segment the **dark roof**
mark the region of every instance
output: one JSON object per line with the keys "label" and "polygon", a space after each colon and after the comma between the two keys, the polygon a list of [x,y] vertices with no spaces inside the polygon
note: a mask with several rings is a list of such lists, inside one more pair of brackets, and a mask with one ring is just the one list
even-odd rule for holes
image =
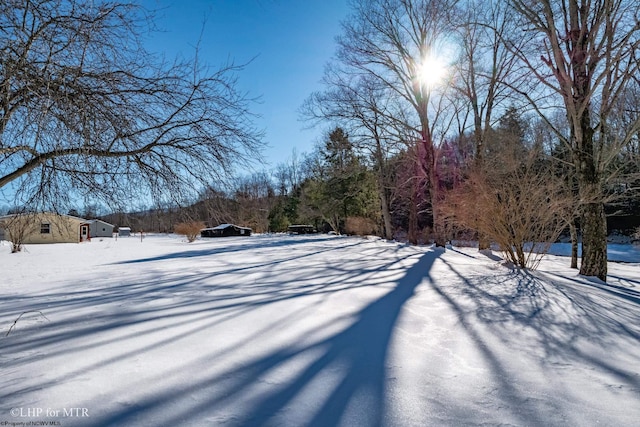
{"label": "dark roof", "polygon": [[201,230],[223,230],[230,227],[234,227],[240,229],[251,230],[251,228],[238,226],[233,224],[221,224],[217,226],[210,228],[205,228]]}

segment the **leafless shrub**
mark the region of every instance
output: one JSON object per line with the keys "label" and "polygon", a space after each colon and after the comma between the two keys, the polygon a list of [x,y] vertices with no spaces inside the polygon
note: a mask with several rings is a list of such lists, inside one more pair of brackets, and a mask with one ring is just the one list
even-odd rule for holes
{"label": "leafless shrub", "polygon": [[12,215],[5,219],[0,226],[2,226],[5,230],[7,239],[11,244],[11,253],[21,252],[26,239],[34,230],[37,224],[32,219],[29,214]]}
{"label": "leafless shrub", "polygon": [[200,231],[205,227],[205,223],[198,221],[189,221],[176,224],[174,228],[174,232],[179,235],[184,235],[187,239],[189,243],[193,242],[200,235]]}
{"label": "leafless shrub", "polygon": [[566,225],[566,211],[572,207],[572,200],[559,180],[555,179],[549,168],[539,159],[531,155],[525,162],[517,162],[514,157],[504,156],[499,166],[495,164],[483,170],[472,171],[467,180],[461,187],[449,193],[444,209],[449,221],[460,226],[476,230],[498,244],[506,259],[519,267],[535,269],[550,246],[558,237]]}
{"label": "leafless shrub", "polygon": [[351,217],[347,217],[345,221],[345,232],[348,234],[361,236],[378,234],[376,232],[378,227],[374,220],[364,217],[357,217],[353,216]]}

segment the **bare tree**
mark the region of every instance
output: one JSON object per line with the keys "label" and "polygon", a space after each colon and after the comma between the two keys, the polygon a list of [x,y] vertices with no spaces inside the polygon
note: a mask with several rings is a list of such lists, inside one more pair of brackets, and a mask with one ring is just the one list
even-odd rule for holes
{"label": "bare tree", "polygon": [[555,132],[570,152],[579,192],[583,242],[580,273],[606,280],[607,270],[606,222],[604,210],[603,187],[604,172],[616,154],[632,140],[640,128],[640,116],[636,114],[625,127],[612,127],[609,120],[619,100],[638,84],[640,44],[640,5],[637,0],[568,0],[560,2],[545,0],[533,2],[526,0],[509,0],[520,21],[522,32],[515,37],[528,39],[526,44],[509,44],[510,48],[529,72],[535,76],[545,93],[520,91],[549,125],[553,126],[547,115],[561,108],[565,111],[570,131],[567,137],[561,131]]}
{"label": "bare tree", "polygon": [[[504,101],[513,102],[509,97],[510,91],[507,82],[515,64],[515,58],[504,45],[503,40],[504,34],[514,29],[508,16],[509,10],[504,2],[492,0],[470,0],[462,5],[459,14],[453,18],[460,47],[460,59],[457,65],[454,87],[456,91],[467,103],[468,111],[460,109],[471,116],[471,130],[475,144],[475,167],[482,169],[487,143],[494,124],[496,112]],[[487,249],[490,243],[485,236],[479,234],[479,250]],[[465,133],[468,129],[466,124],[461,124],[460,131]],[[469,118],[465,114],[464,123]]]}
{"label": "bare tree", "polygon": [[[541,153],[536,150],[524,154],[511,150],[505,150],[485,160],[486,164],[481,168],[474,167],[461,187],[455,189],[449,193],[443,210],[454,223],[462,227],[472,227],[487,236],[498,245],[509,261],[522,268],[536,268],[542,257],[566,226],[566,216],[573,206],[573,198],[566,188],[561,178],[554,178],[550,163],[542,160]],[[482,214],[476,215],[479,210]]]}
{"label": "bare tree", "polygon": [[433,79],[440,71],[433,60],[446,42],[450,14],[455,8],[456,0],[353,0],[354,13],[344,24],[344,34],[339,39],[338,60],[352,68],[353,72],[375,77],[400,99],[411,107],[414,113],[413,120],[404,123],[413,133],[416,143],[422,145],[420,163],[421,170],[427,178],[427,191],[431,204],[436,244],[444,247],[445,239],[442,225],[438,215],[438,180],[434,144],[438,139],[436,129],[443,124],[444,100],[438,93],[444,87],[432,84]]}
{"label": "bare tree", "polygon": [[275,202],[275,192],[270,177],[265,173],[257,173],[244,177],[238,179],[234,195],[235,207],[233,215],[234,221],[241,225],[250,227],[257,232],[264,232],[268,231],[269,225],[268,215]]}
{"label": "bare tree", "polygon": [[348,71],[334,64],[327,67],[323,81],[326,87],[326,91],[313,93],[305,102],[301,110],[304,117],[309,120],[336,123],[347,130],[355,148],[364,153],[370,159],[377,178],[377,190],[380,201],[384,238],[393,239],[391,212],[391,173],[389,161],[391,156],[398,151],[400,143],[395,129],[406,126],[398,121],[397,108],[389,94],[389,89],[378,80],[369,75],[350,75]]}
{"label": "bare tree", "polygon": [[11,252],[14,253],[21,252],[26,239],[31,234],[35,231],[38,224],[36,223],[34,214],[30,212],[22,212],[4,217],[0,225],[4,230],[7,238],[11,243]]}
{"label": "bare tree", "polygon": [[505,33],[513,30],[512,21],[508,19],[509,10],[503,2],[491,0],[470,0],[455,19],[456,32],[461,49],[461,58],[456,69],[458,78],[454,86],[457,90],[468,102],[472,116],[472,129],[476,146],[476,160],[481,162],[485,151],[485,143],[496,119],[496,111],[504,101],[513,102],[507,82],[515,64],[515,59],[503,43]]}
{"label": "bare tree", "polygon": [[199,214],[193,216],[198,219],[204,220],[205,224],[212,227],[225,223],[234,223],[234,211],[235,207],[231,196],[218,188],[210,186],[203,191],[195,205]]}
{"label": "bare tree", "polygon": [[273,177],[277,185],[279,195],[294,194],[299,188],[303,178],[301,168],[301,158],[296,149],[294,148],[289,158],[283,162],[278,164],[272,172]]}
{"label": "bare tree", "polygon": [[160,198],[177,198],[188,189],[195,191],[245,160],[259,155],[260,133],[251,125],[250,98],[236,89],[236,74],[242,68],[231,63],[213,71],[195,61],[168,63],[142,47],[143,36],[153,27],[152,16],[134,3],[116,1],[46,0],[5,0],[0,5],[0,166],[0,189],[11,183],[19,190],[24,202],[49,206],[62,203],[73,196],[92,194],[110,200],[116,195],[128,199],[137,194],[152,194]]}

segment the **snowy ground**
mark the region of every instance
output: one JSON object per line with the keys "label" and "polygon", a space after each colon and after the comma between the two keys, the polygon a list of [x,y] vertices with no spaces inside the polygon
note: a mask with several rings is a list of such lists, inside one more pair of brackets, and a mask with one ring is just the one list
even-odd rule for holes
{"label": "snowy ground", "polygon": [[448,426],[475,425],[562,426],[631,426],[640,424],[640,263],[610,263],[608,283],[578,276],[564,257],[548,256],[533,275],[506,268],[496,256],[485,256],[474,249],[454,248],[445,251],[368,239],[324,236],[259,236],[202,240],[189,244],[174,236],[94,240],[85,244],[29,245],[24,253],[9,255],[9,245],[0,246],[0,425],[125,426],[250,426]]}

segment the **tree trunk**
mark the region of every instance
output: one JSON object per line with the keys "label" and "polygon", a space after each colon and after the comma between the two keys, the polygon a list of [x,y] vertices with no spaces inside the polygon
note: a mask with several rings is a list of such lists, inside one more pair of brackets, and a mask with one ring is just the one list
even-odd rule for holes
{"label": "tree trunk", "polygon": [[[606,282],[607,268],[607,230],[602,189],[594,152],[594,131],[591,126],[590,113],[588,107],[582,113],[573,135],[575,143],[574,153],[574,160],[576,164],[579,194],[581,203],[582,220],[581,224],[582,236],[582,258],[580,270],[580,274],[587,276],[594,276]],[[585,93],[587,89],[581,88],[581,92]]]}
{"label": "tree trunk", "polygon": [[479,232],[478,235],[478,250],[483,250],[490,249],[490,240],[484,234]]}
{"label": "tree trunk", "polygon": [[446,243],[445,226],[439,211],[440,207],[440,192],[438,187],[439,179],[436,169],[435,162],[434,162],[429,175],[429,188],[433,222],[433,230],[434,242],[436,247],[445,247]]}
{"label": "tree trunk", "polygon": [[[484,172],[484,134],[482,126],[482,119],[478,105],[478,100],[474,97],[472,102],[474,113],[474,134],[476,146],[475,163],[475,167],[477,171]],[[485,250],[490,249],[490,241],[486,235],[478,231],[478,250]],[[490,112],[487,112],[487,129],[490,122]]]}
{"label": "tree trunk", "polygon": [[385,239],[389,240],[393,240],[393,234],[392,227],[391,216],[386,190],[381,182],[379,185],[379,194],[381,206],[381,210],[384,227],[384,235]]}
{"label": "tree trunk", "polygon": [[604,203],[600,202],[587,203],[583,206],[582,221],[582,257],[580,270],[580,274],[587,276],[594,276],[606,282],[607,270],[607,243],[606,220],[604,209]]}
{"label": "tree trunk", "polygon": [[578,243],[577,220],[574,218],[569,224],[571,240],[571,263],[570,268],[578,269]]}
{"label": "tree trunk", "polygon": [[375,159],[377,163],[377,174],[379,197],[381,205],[381,211],[383,222],[384,231],[383,234],[387,240],[393,240],[393,234],[391,216],[388,196],[387,195],[387,191],[385,183],[385,170],[384,166],[385,161],[383,152],[381,146],[380,140],[376,138],[376,144]]}
{"label": "tree trunk", "polygon": [[431,186],[431,201],[433,221],[433,230],[434,242],[436,247],[446,247],[446,241],[445,226],[442,218],[439,211],[440,204],[438,188]]}
{"label": "tree trunk", "polygon": [[330,214],[332,215],[325,216],[325,220],[332,228],[335,233],[339,235],[341,234],[340,227],[340,218],[335,214]]}
{"label": "tree trunk", "polygon": [[432,224],[435,247],[445,247],[446,241],[444,230],[444,225],[441,219],[439,210],[440,204],[439,179],[437,167],[437,161],[434,147],[430,132],[426,124],[424,124],[422,134],[423,139],[422,143],[425,151],[422,166],[427,178],[427,192],[432,210]]}
{"label": "tree trunk", "polygon": [[412,181],[411,185],[409,203],[409,214],[408,235],[408,239],[411,244],[416,245],[418,242],[417,230],[418,226],[418,218],[417,205],[418,201],[416,196],[417,192],[417,177],[416,177],[410,181]]}

